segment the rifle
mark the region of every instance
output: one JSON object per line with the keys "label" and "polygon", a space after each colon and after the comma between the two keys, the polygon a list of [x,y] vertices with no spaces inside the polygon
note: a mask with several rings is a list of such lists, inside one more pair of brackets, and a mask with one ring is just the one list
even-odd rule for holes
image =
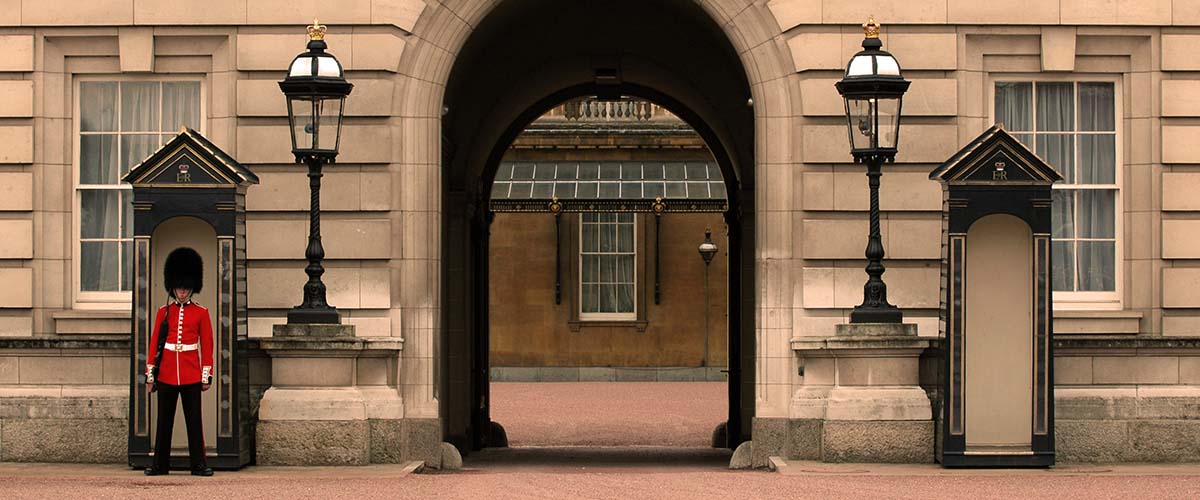
{"label": "rifle", "polygon": [[[161,364],[163,353],[165,346],[165,341],[167,336],[169,309],[170,303],[168,303],[162,322],[159,328],[159,333],[156,344],[156,352],[154,362],[151,371],[155,385],[157,385],[159,372],[159,368]],[[153,391],[155,387],[150,388]]]}

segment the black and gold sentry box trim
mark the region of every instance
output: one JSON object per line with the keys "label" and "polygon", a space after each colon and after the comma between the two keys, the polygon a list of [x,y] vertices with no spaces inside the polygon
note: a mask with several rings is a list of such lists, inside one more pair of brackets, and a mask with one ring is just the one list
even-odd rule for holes
{"label": "black and gold sentry box trim", "polygon": [[[205,413],[216,416],[215,455],[210,447],[208,461],[210,466],[220,469],[238,469],[254,460],[254,422],[250,411],[246,322],[247,306],[244,302],[245,261],[236,257],[245,253],[245,194],[248,187],[259,182],[257,176],[194,130],[184,128],[180,133],[129,171],[121,180],[133,185],[134,227],[133,269],[136,276],[133,297],[129,422],[128,463],[134,467],[148,467],[152,461],[150,401],[144,374],[153,319],[157,309],[153,299],[159,291],[152,284],[155,271],[152,267],[153,234],[159,225],[177,217],[195,217],[213,226],[217,237],[213,243],[217,262],[211,263],[217,269],[216,303],[208,306],[216,310],[214,329],[214,355],[217,367],[212,388],[216,391],[217,408],[204,408]],[[187,455],[171,456],[171,468],[182,469],[188,466]]]}
{"label": "black and gold sentry box trim", "polygon": [[[1057,172],[997,124],[989,129],[932,172],[929,179],[941,181],[945,194],[946,220],[943,239],[947,246],[943,256],[942,315],[944,319],[940,333],[944,344],[938,394],[942,395],[935,411],[939,432],[937,456],[944,466],[1050,466],[1055,462],[1053,405],[1053,350],[1051,332],[1053,322],[1050,239],[1051,227],[1051,185],[1062,178]],[[966,424],[966,379],[971,376],[966,365],[965,339],[972,334],[966,330],[966,290],[971,276],[966,274],[967,234],[973,222],[992,214],[1008,214],[1023,220],[1032,232],[1032,267],[1024,272],[1032,273],[1032,363],[1031,447],[1027,450],[967,450],[966,441],[972,430]]]}

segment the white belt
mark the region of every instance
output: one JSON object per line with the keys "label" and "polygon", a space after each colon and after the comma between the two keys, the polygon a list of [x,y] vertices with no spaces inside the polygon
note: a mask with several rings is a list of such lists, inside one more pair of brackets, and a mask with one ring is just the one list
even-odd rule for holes
{"label": "white belt", "polygon": [[199,343],[191,344],[181,344],[165,343],[164,348],[165,351],[172,351],[179,352],[190,351],[194,351],[199,349]]}

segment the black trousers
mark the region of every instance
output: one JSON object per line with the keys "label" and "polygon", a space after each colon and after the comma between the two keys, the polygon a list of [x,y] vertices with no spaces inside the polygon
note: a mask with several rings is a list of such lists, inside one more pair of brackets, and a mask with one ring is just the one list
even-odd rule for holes
{"label": "black trousers", "polygon": [[199,469],[206,465],[201,406],[202,385],[198,383],[179,386],[157,382],[156,391],[159,395],[155,441],[154,467],[162,471],[170,470],[170,461],[172,434],[175,418],[177,399],[181,400],[183,408],[187,432],[190,464],[192,469]]}

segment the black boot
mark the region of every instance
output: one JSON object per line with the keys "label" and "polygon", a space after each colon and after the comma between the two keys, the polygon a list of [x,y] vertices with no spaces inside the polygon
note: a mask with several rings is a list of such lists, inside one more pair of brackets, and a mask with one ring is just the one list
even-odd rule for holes
{"label": "black boot", "polygon": [[166,475],[170,472],[165,469],[161,469],[154,466],[150,466],[152,467],[147,467],[144,471],[145,476],[149,476]]}
{"label": "black boot", "polygon": [[200,467],[192,469],[191,474],[197,476],[212,476],[214,473],[212,468],[205,465],[200,466]]}

